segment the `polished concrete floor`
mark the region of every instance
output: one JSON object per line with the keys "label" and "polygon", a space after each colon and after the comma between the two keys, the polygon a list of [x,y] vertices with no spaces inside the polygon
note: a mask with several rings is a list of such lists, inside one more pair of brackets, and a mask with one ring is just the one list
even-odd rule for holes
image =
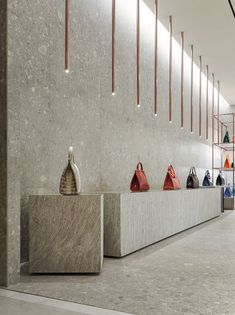
{"label": "polished concrete floor", "polygon": [[219,218],[213,220],[121,259],[105,259],[103,272],[99,276],[75,275],[38,275],[31,276],[26,274],[22,275],[21,282],[9,289],[55,298],[98,307],[140,315],[203,314],[221,315],[226,314],[235,314],[235,212],[227,212]]}
{"label": "polished concrete floor", "polygon": [[22,293],[18,293],[1,289],[0,290],[0,315],[64,315],[124,315],[128,315],[125,313],[117,312],[89,306],[81,305],[74,303],[61,301]]}

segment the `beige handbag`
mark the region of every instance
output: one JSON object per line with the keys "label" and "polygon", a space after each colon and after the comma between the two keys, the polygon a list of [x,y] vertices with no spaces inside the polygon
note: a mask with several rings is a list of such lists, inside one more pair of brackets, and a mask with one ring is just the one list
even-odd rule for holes
{"label": "beige handbag", "polygon": [[69,147],[68,159],[68,163],[62,174],[60,182],[60,186],[59,188],[60,194],[65,195],[75,195],[80,194],[81,190],[81,182],[80,173],[78,168],[74,161],[74,158],[73,147]]}

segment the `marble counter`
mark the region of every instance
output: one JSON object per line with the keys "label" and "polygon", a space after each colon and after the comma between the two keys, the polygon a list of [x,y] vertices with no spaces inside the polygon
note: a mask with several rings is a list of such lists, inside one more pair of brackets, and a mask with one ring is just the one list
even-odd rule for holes
{"label": "marble counter", "polygon": [[109,193],[104,195],[104,213],[105,247],[104,252],[106,256],[115,257],[121,257],[168,237],[197,225],[220,215],[222,209],[221,194],[221,188],[199,188],[201,189],[188,190],[184,189],[175,191],[165,191],[159,190],[142,193]]}

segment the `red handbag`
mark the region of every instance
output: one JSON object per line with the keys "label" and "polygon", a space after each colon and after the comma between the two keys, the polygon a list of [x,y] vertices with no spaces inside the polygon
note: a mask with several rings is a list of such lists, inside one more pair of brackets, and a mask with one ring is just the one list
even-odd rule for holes
{"label": "red handbag", "polygon": [[148,191],[150,187],[149,186],[147,179],[147,178],[144,171],[143,170],[143,166],[141,162],[140,161],[137,165],[134,176],[133,177],[131,181],[130,188],[131,191],[134,192]]}
{"label": "red handbag", "polygon": [[166,190],[176,190],[181,188],[180,185],[179,179],[177,177],[172,165],[169,165],[167,173],[165,179],[163,189]]}

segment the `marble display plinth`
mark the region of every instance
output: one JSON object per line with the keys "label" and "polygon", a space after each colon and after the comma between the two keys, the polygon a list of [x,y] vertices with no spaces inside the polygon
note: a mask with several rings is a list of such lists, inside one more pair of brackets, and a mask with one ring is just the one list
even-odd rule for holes
{"label": "marble display plinth", "polygon": [[232,198],[226,198],[225,196],[224,201],[224,210],[234,210],[234,199]]}
{"label": "marble display plinth", "polygon": [[221,211],[221,188],[201,188],[203,189],[168,191],[153,191],[142,193],[113,193],[105,194],[104,201],[104,228],[105,232],[104,237],[105,241],[104,255],[114,257],[121,257],[180,232],[211,219],[220,215]]}
{"label": "marble display plinth", "polygon": [[91,195],[67,196],[54,195],[52,196],[31,196],[29,201],[30,205],[29,232],[29,261],[30,265],[29,270],[30,273],[97,273],[101,272],[103,260],[103,195],[99,194]]}

